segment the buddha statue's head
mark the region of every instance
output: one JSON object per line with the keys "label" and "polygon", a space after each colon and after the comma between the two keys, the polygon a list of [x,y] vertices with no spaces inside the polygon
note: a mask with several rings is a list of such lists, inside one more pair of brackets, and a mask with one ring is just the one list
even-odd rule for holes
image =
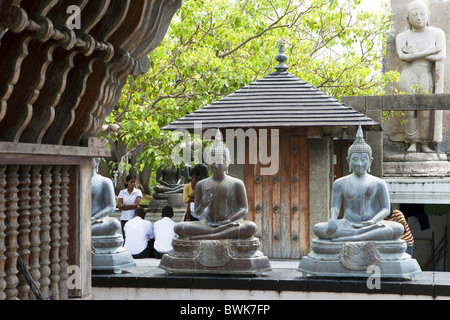
{"label": "buddha statue's head", "polygon": [[355,173],[370,172],[370,167],[373,160],[371,147],[365,142],[363,135],[363,131],[361,125],[359,125],[354,143],[349,147],[347,154],[347,159],[349,166],[350,173],[353,170]]}
{"label": "buddha statue's head", "polygon": [[214,172],[214,166],[220,166],[220,170],[225,171],[228,167],[231,161],[229,149],[223,144],[222,135],[219,129],[217,129],[214,142],[210,149],[208,150],[207,155],[207,162],[210,166]]}
{"label": "buddha statue's head", "polygon": [[410,29],[414,27],[420,27],[429,26],[429,10],[426,4],[423,2],[419,0],[413,0],[407,7],[407,21]]}
{"label": "buddha statue's head", "polygon": [[98,172],[99,165],[101,160],[100,158],[92,158],[93,166],[92,170],[92,174],[97,174]]}

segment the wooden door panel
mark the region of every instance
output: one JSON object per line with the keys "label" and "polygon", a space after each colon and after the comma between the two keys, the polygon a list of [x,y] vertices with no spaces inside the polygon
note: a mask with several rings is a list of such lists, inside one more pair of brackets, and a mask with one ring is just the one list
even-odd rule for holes
{"label": "wooden door panel", "polygon": [[[249,212],[247,219],[256,222],[258,229],[256,236],[260,239],[261,245],[260,249],[267,256],[271,258],[298,259],[309,251],[309,200],[308,145],[307,138],[299,135],[281,134],[279,148],[280,162],[279,171],[273,175],[260,175],[261,164],[245,164],[245,181],[249,204]],[[249,148],[256,148],[256,146],[249,146]]]}

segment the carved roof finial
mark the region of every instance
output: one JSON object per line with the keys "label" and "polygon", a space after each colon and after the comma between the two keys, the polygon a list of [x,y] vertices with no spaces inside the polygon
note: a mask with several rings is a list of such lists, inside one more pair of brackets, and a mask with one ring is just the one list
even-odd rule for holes
{"label": "carved roof finial", "polygon": [[278,42],[279,52],[280,53],[276,55],[275,60],[279,62],[277,66],[274,68],[278,71],[286,71],[288,68],[288,66],[283,62],[287,61],[288,58],[286,54],[284,54],[284,41],[281,37]]}

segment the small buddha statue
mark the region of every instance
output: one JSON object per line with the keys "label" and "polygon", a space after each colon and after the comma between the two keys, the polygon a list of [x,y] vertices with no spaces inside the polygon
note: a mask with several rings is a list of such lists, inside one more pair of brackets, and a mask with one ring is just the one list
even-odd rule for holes
{"label": "small buddha statue", "polygon": [[184,184],[182,184],[182,177],[180,168],[176,166],[161,166],[156,173],[156,179],[159,185],[154,188],[156,193],[183,193]]}
{"label": "small buddha statue", "polygon": [[109,216],[114,213],[116,206],[114,188],[111,179],[105,177],[97,173],[100,159],[93,159],[93,167],[91,179],[91,231],[92,237],[91,264],[92,270],[96,271],[100,270],[105,271],[114,271],[114,273],[120,273],[125,269],[136,265],[131,255],[123,246],[123,238],[120,233],[121,227],[119,220]]}
{"label": "small buddha statue", "polygon": [[94,164],[91,179],[91,196],[92,202],[91,206],[92,214],[91,212],[92,235],[94,236],[115,235],[120,229],[120,223],[117,219],[109,217],[114,212],[116,208],[114,188],[111,180],[97,173],[100,159],[93,159]]}
{"label": "small buddha statue", "polygon": [[[362,127],[359,126],[357,133],[355,142],[349,147],[347,159],[351,173],[348,175],[336,180],[333,185],[331,205],[331,218],[328,222],[318,223],[313,228],[314,234],[320,239],[325,239],[333,241],[355,241],[378,240],[394,240],[399,238],[404,232],[402,225],[395,222],[382,220],[390,214],[390,202],[388,189],[384,180],[369,174],[371,164],[373,159],[371,147],[364,141]],[[344,215],[342,219],[337,219],[342,205],[344,203]]]}
{"label": "small buddha statue", "polygon": [[177,235],[182,238],[188,238],[192,240],[238,239],[250,238],[256,233],[256,224],[250,221],[243,220],[248,212],[248,204],[246,190],[243,181],[233,177],[229,176],[225,173],[230,163],[230,155],[229,151],[223,144],[220,130],[217,131],[213,146],[208,151],[207,161],[210,167],[212,176],[198,182],[195,189],[195,199],[194,203],[195,209],[197,215],[206,214],[206,218],[200,221],[186,222],[182,222],[175,225],[174,230]]}

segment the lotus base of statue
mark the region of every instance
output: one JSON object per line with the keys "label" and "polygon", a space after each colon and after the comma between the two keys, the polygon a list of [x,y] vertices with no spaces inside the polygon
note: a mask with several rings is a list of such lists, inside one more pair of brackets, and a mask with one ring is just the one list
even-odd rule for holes
{"label": "lotus base of statue", "polygon": [[384,278],[409,278],[414,279],[415,275],[421,273],[421,269],[416,260],[406,253],[406,244],[404,240],[356,241],[340,242],[316,238],[311,241],[311,252],[306,256],[301,259],[298,270],[302,272],[304,278],[308,275],[322,277],[365,277],[376,276],[375,273]]}
{"label": "lotus base of statue", "polygon": [[167,274],[228,274],[251,275],[259,276],[264,272],[271,271],[271,266],[268,259],[258,248],[260,244],[258,238],[253,237],[248,239],[199,240],[192,240],[179,238],[173,239],[172,244],[173,250],[163,256],[160,263],[159,268],[165,270]]}
{"label": "lotus base of statue", "polygon": [[96,236],[92,236],[92,250],[91,255],[92,263],[91,261],[93,271],[108,272],[113,272],[117,274],[121,273],[125,269],[136,266],[136,264],[131,254],[122,246],[123,242],[122,234],[117,234],[112,235]]}

